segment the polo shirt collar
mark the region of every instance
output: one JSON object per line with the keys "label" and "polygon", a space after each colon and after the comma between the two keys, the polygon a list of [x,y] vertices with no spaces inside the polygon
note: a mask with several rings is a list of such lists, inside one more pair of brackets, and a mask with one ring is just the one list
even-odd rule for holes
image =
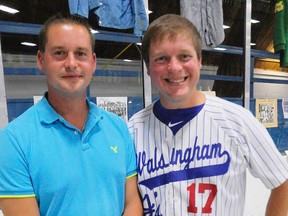
{"label": "polo shirt collar", "polygon": [[[41,123],[47,124],[51,124],[56,121],[59,120],[59,121],[63,121],[63,119],[53,108],[49,103],[47,99],[47,97],[48,93],[46,92],[43,97],[36,105],[37,110]],[[93,122],[97,122],[104,117],[101,109],[96,106],[96,104],[89,100],[88,96],[86,99],[89,109],[89,117],[90,119],[93,118]]]}

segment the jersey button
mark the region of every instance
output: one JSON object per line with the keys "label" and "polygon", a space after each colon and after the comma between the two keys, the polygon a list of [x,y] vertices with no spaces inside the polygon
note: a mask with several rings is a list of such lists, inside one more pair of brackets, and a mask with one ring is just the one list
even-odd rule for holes
{"label": "jersey button", "polygon": [[74,134],[77,135],[78,133],[77,129],[76,131],[75,129]]}

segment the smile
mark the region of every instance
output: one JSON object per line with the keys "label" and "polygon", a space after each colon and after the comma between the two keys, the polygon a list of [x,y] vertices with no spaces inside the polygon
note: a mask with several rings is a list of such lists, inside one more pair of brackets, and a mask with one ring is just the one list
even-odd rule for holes
{"label": "smile", "polygon": [[181,79],[165,79],[167,82],[172,83],[181,83],[185,81],[186,81],[186,80],[188,77],[188,76]]}
{"label": "smile", "polygon": [[76,75],[66,75],[68,76],[63,76],[63,78],[74,79],[83,77],[79,75],[80,76]]}

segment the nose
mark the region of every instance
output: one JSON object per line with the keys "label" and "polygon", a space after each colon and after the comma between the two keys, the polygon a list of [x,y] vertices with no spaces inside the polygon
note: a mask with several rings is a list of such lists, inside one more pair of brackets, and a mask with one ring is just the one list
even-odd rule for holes
{"label": "nose", "polygon": [[171,58],[168,64],[168,72],[177,72],[181,70],[182,66],[181,62],[178,62],[180,61],[176,58]]}
{"label": "nose", "polygon": [[76,69],[78,65],[77,60],[74,55],[73,53],[68,53],[66,58],[65,61],[65,67],[66,71],[71,72],[72,72]]}

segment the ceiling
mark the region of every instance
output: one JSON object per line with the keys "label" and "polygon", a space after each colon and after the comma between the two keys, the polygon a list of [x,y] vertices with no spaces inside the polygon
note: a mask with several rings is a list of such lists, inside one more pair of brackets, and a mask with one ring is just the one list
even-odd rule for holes
{"label": "ceiling", "polygon": [[[0,4],[3,4],[15,8],[20,11],[20,12],[13,15],[0,11],[0,21],[9,21],[25,23],[43,24],[48,17],[58,12],[65,13],[69,13],[68,0],[49,0],[49,2],[41,0],[1,0]],[[252,26],[251,42],[256,43],[256,47],[252,49],[267,50],[271,51],[272,41],[273,11],[275,0],[252,0],[252,18],[255,19],[260,20],[260,22]],[[231,28],[225,30],[225,39],[223,44],[238,47],[242,47],[243,43],[244,27],[244,14],[245,0],[223,0],[224,24],[230,26]],[[149,20],[152,21],[163,14],[170,13],[180,14],[180,0],[148,0],[149,10],[154,11],[149,16]],[[124,43],[117,51],[117,44],[111,43],[112,49],[98,49],[105,52],[99,54],[104,56],[110,58],[122,50],[122,48],[126,46]],[[89,16],[89,21],[93,28],[111,31],[115,31],[128,33],[132,33],[131,29],[122,30],[103,28],[99,27],[96,17]],[[18,37],[14,36],[14,41],[10,43],[4,43],[3,49],[12,52],[18,52],[24,47],[17,47],[17,41]],[[133,57],[138,50],[136,48],[130,47],[125,55]],[[109,46],[109,44],[105,43],[105,47]],[[11,34],[8,39],[11,40]]]}
{"label": "ceiling", "polygon": [[[15,8],[21,12],[14,15],[2,12],[0,12],[0,21],[7,21],[37,24],[43,24],[48,17],[58,12],[65,13],[69,13],[68,0],[51,0],[47,1],[39,0],[1,0],[0,4],[3,4]],[[275,0],[252,0],[252,18],[261,21],[256,24],[251,24],[251,41],[257,45],[250,47],[254,50],[273,52],[273,33],[274,11]],[[245,4],[246,0],[223,0],[223,12],[224,24],[231,27],[225,30],[225,39],[222,44],[239,48],[243,47],[244,36]],[[203,52],[203,64],[208,65],[217,65],[218,69],[217,74],[224,75],[242,75],[244,70],[242,57],[238,55],[223,54],[207,52]],[[112,59],[116,57],[132,59],[141,59],[138,46],[134,44],[128,48],[126,43],[118,43],[106,41],[96,41],[96,47],[97,57]],[[20,46],[20,41],[23,41],[23,37],[28,39],[37,43],[37,36],[21,35],[1,34],[2,49],[4,53],[28,53],[35,54],[38,48]],[[169,13],[180,14],[180,0],[148,0],[149,10],[154,11],[149,16],[150,22],[162,15]],[[288,71],[279,67],[279,62],[260,59],[255,59],[255,67],[263,68],[281,71]],[[103,28],[99,27],[96,17],[89,16],[89,23],[95,29],[115,32],[132,33],[132,29],[123,30]],[[219,85],[224,85],[218,81]]]}

